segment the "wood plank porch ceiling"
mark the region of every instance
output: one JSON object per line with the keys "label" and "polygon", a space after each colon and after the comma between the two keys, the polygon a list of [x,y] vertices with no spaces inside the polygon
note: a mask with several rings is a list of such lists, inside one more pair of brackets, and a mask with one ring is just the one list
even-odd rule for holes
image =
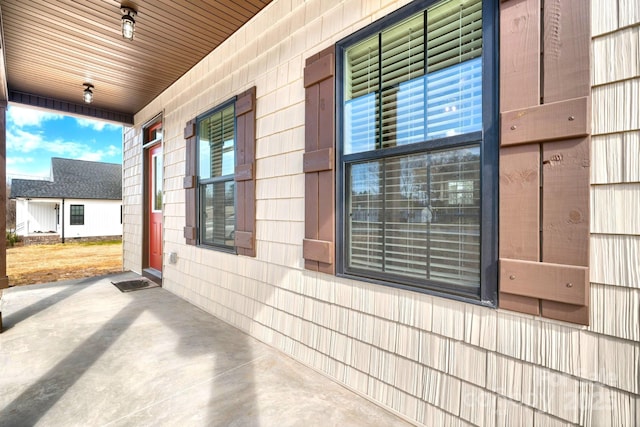
{"label": "wood plank porch ceiling", "polygon": [[[0,4],[2,17],[4,58],[9,101],[62,110],[70,107],[71,112],[125,122],[186,72],[268,4],[271,0],[57,0],[2,0]],[[121,36],[121,5],[132,7],[137,11],[134,41],[128,41]],[[94,84],[94,102],[88,107],[82,103],[83,83]]]}

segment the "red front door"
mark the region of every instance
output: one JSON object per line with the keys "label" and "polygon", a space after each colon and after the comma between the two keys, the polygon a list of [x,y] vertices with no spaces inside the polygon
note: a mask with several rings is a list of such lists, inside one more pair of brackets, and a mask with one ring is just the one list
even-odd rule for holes
{"label": "red front door", "polygon": [[149,204],[148,209],[149,215],[148,224],[149,228],[148,232],[149,240],[149,267],[162,272],[162,216],[163,194],[163,176],[162,145],[159,144],[147,150],[148,162],[148,184],[147,190],[149,193],[147,198]]}

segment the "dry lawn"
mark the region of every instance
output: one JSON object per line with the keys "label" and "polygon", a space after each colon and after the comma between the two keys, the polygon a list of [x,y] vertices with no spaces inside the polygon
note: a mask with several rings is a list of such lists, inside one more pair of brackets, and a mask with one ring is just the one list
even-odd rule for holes
{"label": "dry lawn", "polygon": [[112,242],[100,242],[70,243],[50,245],[36,245],[7,248],[7,274],[9,278],[9,285],[14,286],[41,283],[103,275],[122,271],[122,244],[119,240]]}

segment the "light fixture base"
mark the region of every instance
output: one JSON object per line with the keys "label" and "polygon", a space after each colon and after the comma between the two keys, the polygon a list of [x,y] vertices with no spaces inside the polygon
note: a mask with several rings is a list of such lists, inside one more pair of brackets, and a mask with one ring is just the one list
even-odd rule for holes
{"label": "light fixture base", "polygon": [[127,15],[128,14],[132,16],[133,17],[137,16],[137,11],[134,9],[130,7],[125,6],[121,6],[121,11],[123,15]]}

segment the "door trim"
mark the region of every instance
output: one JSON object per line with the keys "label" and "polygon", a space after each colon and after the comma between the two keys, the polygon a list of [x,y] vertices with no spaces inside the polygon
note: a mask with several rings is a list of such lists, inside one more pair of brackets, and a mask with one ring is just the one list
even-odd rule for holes
{"label": "door trim", "polygon": [[142,276],[147,278],[162,286],[162,272],[154,268],[150,267],[150,234],[149,230],[150,222],[150,188],[152,184],[149,177],[149,171],[150,165],[148,152],[159,145],[162,146],[163,142],[162,134],[155,138],[149,139],[150,131],[158,128],[162,128],[162,116],[159,116],[143,128],[142,163],[143,168],[142,173],[143,178],[142,183],[142,227],[141,264]]}

